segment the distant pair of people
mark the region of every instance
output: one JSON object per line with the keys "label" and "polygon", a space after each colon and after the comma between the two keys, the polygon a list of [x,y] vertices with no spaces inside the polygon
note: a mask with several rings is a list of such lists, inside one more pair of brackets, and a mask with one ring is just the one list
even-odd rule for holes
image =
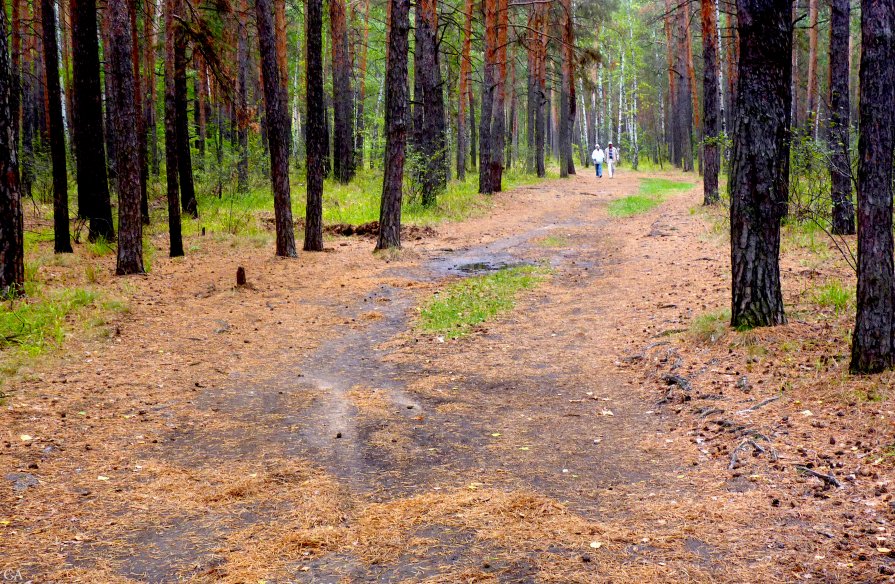
{"label": "distant pair of people", "polygon": [[598,143],[592,154],[592,160],[594,163],[597,178],[602,178],[603,174],[603,165],[605,164],[609,178],[613,178],[614,168],[618,161],[618,149],[610,142],[604,151]]}

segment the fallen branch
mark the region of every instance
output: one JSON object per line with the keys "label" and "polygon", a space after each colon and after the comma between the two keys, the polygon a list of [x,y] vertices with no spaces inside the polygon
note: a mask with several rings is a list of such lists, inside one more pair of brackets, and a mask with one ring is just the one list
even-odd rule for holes
{"label": "fallen branch", "polygon": [[[766,449],[753,440],[747,439],[742,442],[736,447],[732,453],[728,469],[733,470],[736,466],[738,462],[738,454],[744,449],[750,445],[756,452],[760,454],[766,452]],[[775,461],[777,455],[773,453],[772,457]]]}
{"label": "fallen branch", "polygon": [[717,414],[724,413],[724,410],[718,408],[712,407],[703,407],[705,408],[700,408],[697,412],[700,418],[705,418],[711,415]]}
{"label": "fallen branch", "polygon": [[771,442],[770,438],[759,432],[755,430],[746,430],[742,435],[750,436],[754,439],[758,440],[762,440],[769,443]]}
{"label": "fallen branch", "polygon": [[670,374],[664,374],[662,380],[668,385],[676,385],[685,391],[692,391],[692,386],[688,380],[678,375]]}
{"label": "fallen branch", "polygon": [[631,362],[643,360],[646,356],[647,352],[656,347],[670,344],[670,341],[660,341],[649,344],[645,347],[640,353],[626,357],[622,360],[625,362]]}
{"label": "fallen branch", "polygon": [[777,395],[766,399],[759,403],[748,408],[738,411],[737,414],[742,414],[752,412],[757,410],[767,405],[780,399],[781,396]]}
{"label": "fallen branch", "polygon": [[841,483],[831,474],[824,474],[813,470],[801,465],[796,465],[795,469],[800,472],[822,480],[825,485],[825,488],[832,486],[836,488],[842,488]]}

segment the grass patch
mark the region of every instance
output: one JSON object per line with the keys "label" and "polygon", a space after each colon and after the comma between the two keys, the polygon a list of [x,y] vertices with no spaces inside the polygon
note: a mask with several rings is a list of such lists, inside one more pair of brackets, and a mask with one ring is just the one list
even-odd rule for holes
{"label": "grass patch", "polygon": [[96,257],[100,257],[112,254],[116,252],[116,248],[114,244],[102,236],[95,241],[86,243],[86,248],[90,254]]}
{"label": "grass patch", "polygon": [[[259,176],[250,182],[249,192],[237,193],[235,180],[229,181],[219,189],[201,185],[196,186],[200,217],[197,221],[184,218],[184,236],[199,234],[204,226],[208,232],[251,236],[266,233],[273,218],[273,199],[269,182]],[[325,224],[343,223],[357,225],[379,220],[382,186],[382,172],[377,170],[361,169],[349,184],[344,185],[330,179],[325,180],[323,196],[323,218]],[[444,191],[438,194],[436,206],[424,207],[419,201],[405,200],[402,212],[402,222],[409,225],[430,226],[446,221],[458,221],[482,213],[490,207],[491,199],[478,193],[478,173],[468,172],[464,181],[452,180]],[[293,218],[304,218],[306,206],[304,172],[292,172],[291,181]],[[504,174],[502,187],[506,190],[543,181],[537,176],[508,168]],[[558,168],[549,168],[548,178],[558,177]]]}
{"label": "grass patch", "polygon": [[419,327],[423,332],[442,334],[447,338],[458,338],[468,334],[473,327],[498,315],[513,309],[517,292],[534,287],[545,272],[544,268],[529,266],[502,269],[490,274],[467,278],[452,284],[432,299],[421,311]]}
{"label": "grass patch", "polygon": [[855,300],[855,289],[850,287],[846,287],[838,280],[829,282],[816,288],[812,296],[812,301],[820,307],[834,310],[838,315],[854,304]]}
{"label": "grass patch", "polygon": [[725,336],[730,329],[729,326],[731,315],[729,310],[722,310],[714,312],[705,313],[694,318],[690,326],[690,332],[697,341],[708,344],[713,344]]}
{"label": "grass patch", "polygon": [[668,195],[689,190],[694,187],[693,183],[657,178],[644,178],[640,180],[639,193],[611,201],[608,206],[608,211],[611,216],[618,217],[627,217],[648,212],[663,202]]}
{"label": "grass patch", "polygon": [[94,303],[98,294],[89,290],[77,288],[56,290],[41,298],[34,300],[25,299],[5,302],[0,310],[0,349],[15,346],[32,355],[39,354],[49,346],[57,346],[64,340],[67,318],[70,313]]}
{"label": "grass patch", "polygon": [[538,245],[547,248],[561,248],[570,246],[568,238],[562,235],[549,235],[537,240]]}

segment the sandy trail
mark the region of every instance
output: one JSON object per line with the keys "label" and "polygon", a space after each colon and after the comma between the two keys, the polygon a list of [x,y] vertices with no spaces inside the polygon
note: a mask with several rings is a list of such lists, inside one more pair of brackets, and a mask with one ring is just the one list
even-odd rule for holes
{"label": "sandy trail", "polygon": [[[40,485],[0,497],[9,524],[2,531],[3,562],[39,581],[244,582],[540,582],[653,581],[743,579],[747,565],[731,556],[724,530],[704,529],[715,508],[693,471],[696,456],[624,363],[682,321],[690,309],[674,299],[682,268],[697,279],[701,256],[716,253],[699,236],[705,226],[687,213],[698,194],[680,195],[647,215],[615,221],[605,214],[608,200],[637,191],[640,176],[624,172],[599,181],[585,168],[579,176],[501,194],[487,216],[441,227],[439,237],[410,242],[403,258],[389,263],[371,256],[368,241],[347,238],[328,243],[333,251],[284,262],[268,257],[270,251],[214,244],[182,262],[159,261],[152,276],[139,281],[131,316],[110,344],[73,349],[72,356],[23,386],[14,404],[2,413],[9,437],[0,459],[4,474],[23,470],[39,477]],[[447,280],[515,263],[549,263],[554,273],[540,287],[522,296],[514,312],[456,342],[413,332],[414,308]],[[252,289],[234,291],[229,283],[236,265],[248,266]],[[540,242],[550,233],[567,243],[551,249]]]}

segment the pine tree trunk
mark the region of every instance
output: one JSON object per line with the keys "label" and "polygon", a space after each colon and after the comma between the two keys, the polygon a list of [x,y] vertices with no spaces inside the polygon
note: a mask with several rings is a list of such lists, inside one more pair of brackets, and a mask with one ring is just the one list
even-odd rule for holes
{"label": "pine tree trunk", "polygon": [[[105,122],[104,126],[108,177],[111,183],[117,188],[116,149],[116,136],[113,130],[114,122],[113,103],[107,97],[113,94],[114,77],[111,73],[109,60],[104,58],[102,62],[103,70],[103,84],[105,100]],[[106,8],[101,11],[101,40],[104,47],[110,45],[109,16]]]}
{"label": "pine tree trunk", "polygon": [[[792,97],[791,118],[792,129],[796,129],[800,127],[800,106],[801,100],[800,96],[801,86],[799,71],[799,59],[800,45],[799,41],[800,33],[797,27],[793,31],[792,68]],[[793,0],[792,9],[792,21],[797,23],[801,0]]]}
{"label": "pine tree trunk", "polygon": [[112,242],[115,238],[110,198],[104,140],[98,38],[95,0],[70,0],[73,55],[73,120],[76,128],[73,136],[74,148],[77,153],[76,161],[79,216],[89,220],[89,239],[93,241],[100,237]]}
{"label": "pine tree trunk", "polygon": [[344,0],[329,0],[330,25],[332,57],[333,93],[333,168],[334,176],[340,183],[347,184],[354,175],[354,136],[352,120],[354,107],[350,82],[351,65],[348,53],[348,41],[346,17]]}
{"label": "pine tree trunk", "polygon": [[140,168],[138,135],[138,113],[135,89],[135,75],[132,58],[133,51],[129,12],[129,0],[109,0],[107,11],[109,22],[109,43],[107,54],[109,69],[116,78],[110,98],[113,103],[113,130],[117,135],[116,163],[118,182],[119,232],[116,274],[123,275],[143,273],[144,269],[142,257],[142,227],[140,207]]}
{"label": "pine tree trunk", "polygon": [[469,114],[470,154],[469,159],[470,167],[475,171],[477,167],[478,156],[477,152],[478,144],[477,127],[475,111],[475,95],[471,82],[468,92]]}
{"label": "pine tree trunk", "polygon": [[574,117],[571,107],[574,103],[572,96],[573,87],[572,72],[573,67],[572,9],[570,0],[562,0],[561,5],[562,31],[562,44],[561,53],[562,57],[561,72],[559,114],[558,126],[559,132],[560,177],[566,177],[575,171],[570,172],[570,166],[572,162],[572,124]]}
{"label": "pine tree trunk", "polygon": [[807,88],[807,108],[805,120],[808,125],[806,131],[811,132],[814,125],[817,112],[817,89],[818,85],[817,81],[818,47],[818,0],[809,0],[808,24],[809,28],[808,32],[809,40],[809,54]]}
{"label": "pine tree trunk", "polygon": [[[138,37],[137,16],[138,7],[137,0],[129,0],[131,42],[132,40],[132,64],[134,71],[134,87],[135,111],[141,114],[142,110],[143,90],[140,63],[140,45]],[[137,127],[137,150],[139,159],[141,204],[141,215],[143,223],[148,225],[150,221],[148,206],[147,182],[148,176],[146,138],[143,115],[137,115],[136,121]]]}
{"label": "pine tree trunk", "polygon": [[307,194],[304,249],[308,251],[319,251],[323,250],[322,201],[324,174],[325,140],[323,98],[324,93],[323,80],[322,47],[322,0],[308,0],[306,6],[307,11],[306,56],[307,60],[306,81],[306,150],[307,162],[306,166]]}
{"label": "pine tree trunk", "polygon": [[236,131],[238,156],[237,163],[237,191],[245,194],[248,190],[248,171],[249,167],[248,134],[249,115],[248,108],[248,79],[250,70],[247,22],[248,6],[246,0],[242,0],[241,5],[239,28],[237,46],[237,88],[236,109],[237,127]]}
{"label": "pine tree trunk", "polygon": [[895,118],[895,5],[887,0],[868,0],[862,3],[861,22],[860,102],[858,156],[858,252],[857,309],[850,368],[854,373],[873,373],[892,367],[895,360],[895,349],[893,345],[895,270],[893,266],[893,158]]}
{"label": "pine tree trunk", "polygon": [[728,59],[727,93],[728,97],[727,103],[732,104],[729,109],[727,126],[732,132],[736,112],[738,75],[737,66],[740,56],[740,45],[738,29],[735,15],[728,15],[728,28],[730,32]]}
{"label": "pine tree trunk", "polygon": [[16,140],[18,123],[14,106],[14,96],[16,92],[16,81],[7,46],[7,35],[9,31],[5,3],[0,1],[0,297],[6,298],[18,295],[24,291],[23,232],[22,198],[20,190]]}
{"label": "pine tree trunk", "polygon": [[[22,82],[21,78],[22,72],[22,12],[28,10],[23,5],[25,0],[12,0],[11,21],[11,36],[10,98],[10,117],[15,145],[18,146],[20,134],[20,125],[22,94]],[[18,189],[22,188],[19,183]]]}
{"label": "pine tree trunk", "polygon": [[152,174],[157,177],[160,173],[156,107],[156,98],[157,86],[155,74],[157,46],[157,16],[159,9],[158,0],[146,0],[146,13],[144,19],[144,35],[147,43],[145,82],[146,87],[144,109],[144,122],[147,129],[147,148],[148,164]]}
{"label": "pine tree trunk", "polygon": [[46,93],[48,101],[49,122],[48,127],[52,165],[52,177],[54,197],[54,253],[72,253],[68,205],[68,189],[64,123],[62,114],[61,93],[59,70],[59,56],[56,32],[55,13],[52,0],[40,0],[42,5],[42,23],[44,58],[46,77]]}
{"label": "pine tree trunk", "polygon": [[263,77],[264,93],[271,166],[270,170],[274,196],[274,205],[276,229],[276,256],[294,257],[296,253],[292,215],[289,176],[289,127],[287,105],[281,87],[279,67],[277,60],[273,8],[270,0],[256,0],[256,21],[258,33]]}
{"label": "pine tree trunk", "polygon": [[538,100],[537,93],[537,56],[538,40],[537,36],[538,22],[538,13],[535,7],[531,7],[529,11],[527,41],[527,60],[528,70],[526,102],[526,145],[527,149],[526,156],[526,172],[534,173],[536,169],[535,134],[536,130],[535,123]]}
{"label": "pine tree trunk", "polygon": [[785,322],[779,267],[780,222],[788,197],[789,154],[790,76],[792,31],[789,0],[737,0],[738,26],[741,45],[731,181],[731,209],[732,325],[736,327],[770,326]]}
{"label": "pine tree trunk", "polygon": [[386,145],[383,184],[380,215],[380,230],[376,246],[377,250],[400,248],[401,213],[403,180],[407,134],[408,104],[408,88],[409,0],[389,0],[389,18],[385,97],[385,123]]}
{"label": "pine tree trunk", "polygon": [[20,183],[23,198],[31,197],[34,168],[34,160],[33,145],[36,110],[34,106],[35,96],[35,88],[33,83],[35,67],[34,51],[35,35],[27,32],[29,29],[24,21],[28,18],[27,0],[21,0],[23,5],[20,20],[21,33],[26,47],[23,54],[20,79],[21,95],[20,106],[22,113],[21,139],[22,147],[20,158]]}
{"label": "pine tree trunk", "polygon": [[467,94],[470,90],[471,62],[471,39],[473,8],[473,0],[465,0],[465,17],[463,33],[463,41],[460,59],[457,130],[457,176],[460,181],[464,181],[466,174],[466,162],[468,157],[467,153],[469,149],[467,145]]}
{"label": "pine tree trunk", "polygon": [[206,134],[205,105],[206,103],[205,78],[204,66],[200,56],[195,55],[195,62],[196,74],[194,78],[194,122],[196,130],[195,147],[197,151],[197,155],[196,166],[200,171],[204,169]]}
{"label": "pine tree trunk", "polygon": [[691,89],[688,71],[686,46],[687,24],[687,15],[685,7],[679,7],[674,10],[672,28],[673,76],[674,98],[672,102],[672,114],[673,162],[687,172],[694,170],[692,133],[693,129]]}
{"label": "pine tree trunk", "polygon": [[436,0],[418,0],[416,4],[415,27],[414,74],[414,106],[413,111],[414,129],[414,147],[422,158],[422,164],[415,170],[420,173],[419,179],[422,193],[422,205],[430,207],[435,205],[438,193],[447,186],[447,159],[445,151],[446,137],[444,106],[444,96],[437,39],[438,21]]}
{"label": "pine tree trunk", "polygon": [[842,235],[855,234],[855,224],[854,207],[852,201],[852,186],[849,150],[849,131],[850,125],[849,102],[849,78],[850,74],[849,57],[850,0],[831,0],[831,11],[829,52],[830,98],[830,127],[829,136],[831,187],[831,197],[833,202],[832,219],[832,233]]}
{"label": "pine tree trunk", "polygon": [[[198,218],[198,210],[193,179],[192,160],[189,136],[188,100],[186,74],[187,61],[186,50],[186,34],[180,25],[175,23],[174,31],[170,31],[174,37],[174,67],[175,99],[177,152],[179,181],[182,210],[194,218]],[[178,1],[178,8],[177,17],[182,17],[183,5]]]}
{"label": "pine tree trunk", "polygon": [[479,144],[479,192],[486,194],[493,193],[491,165],[491,154],[492,143],[491,132],[497,80],[497,52],[498,48],[497,31],[497,22],[498,0],[483,0],[485,40],[484,50],[485,56],[482,87],[482,97],[480,113]]}
{"label": "pine tree trunk", "polygon": [[370,0],[364,0],[364,25],[362,46],[360,48],[359,66],[357,75],[358,95],[356,107],[355,143],[354,150],[355,156],[354,169],[362,169],[364,164],[365,130],[366,122],[364,113],[366,94],[366,83],[369,31],[369,22]]}
{"label": "pine tree trunk", "polygon": [[492,117],[490,135],[491,143],[489,147],[490,151],[490,184],[491,192],[502,192],[502,176],[504,164],[505,129],[506,86],[508,18],[508,0],[498,0],[497,13],[497,34],[495,80],[494,102],[492,108]]}
{"label": "pine tree trunk", "polygon": [[546,117],[548,104],[547,100],[546,83],[547,45],[548,41],[547,30],[548,25],[545,6],[541,4],[535,8],[540,12],[539,16],[536,67],[536,78],[535,133],[535,167],[538,178],[546,176],[546,164],[547,122]]}
{"label": "pine tree trunk", "polygon": [[169,257],[177,257],[184,255],[182,235],[179,192],[177,140],[175,70],[175,16],[179,10],[178,4],[183,0],[165,0],[165,31],[164,122],[164,132],[166,167],[167,202],[169,234]]}
{"label": "pine tree trunk", "polygon": [[720,150],[718,141],[720,137],[720,89],[718,79],[719,63],[716,30],[717,25],[715,0],[701,0],[701,18],[703,42],[703,98],[704,116],[703,137],[704,205],[710,205],[719,202],[718,179],[720,168]]}

